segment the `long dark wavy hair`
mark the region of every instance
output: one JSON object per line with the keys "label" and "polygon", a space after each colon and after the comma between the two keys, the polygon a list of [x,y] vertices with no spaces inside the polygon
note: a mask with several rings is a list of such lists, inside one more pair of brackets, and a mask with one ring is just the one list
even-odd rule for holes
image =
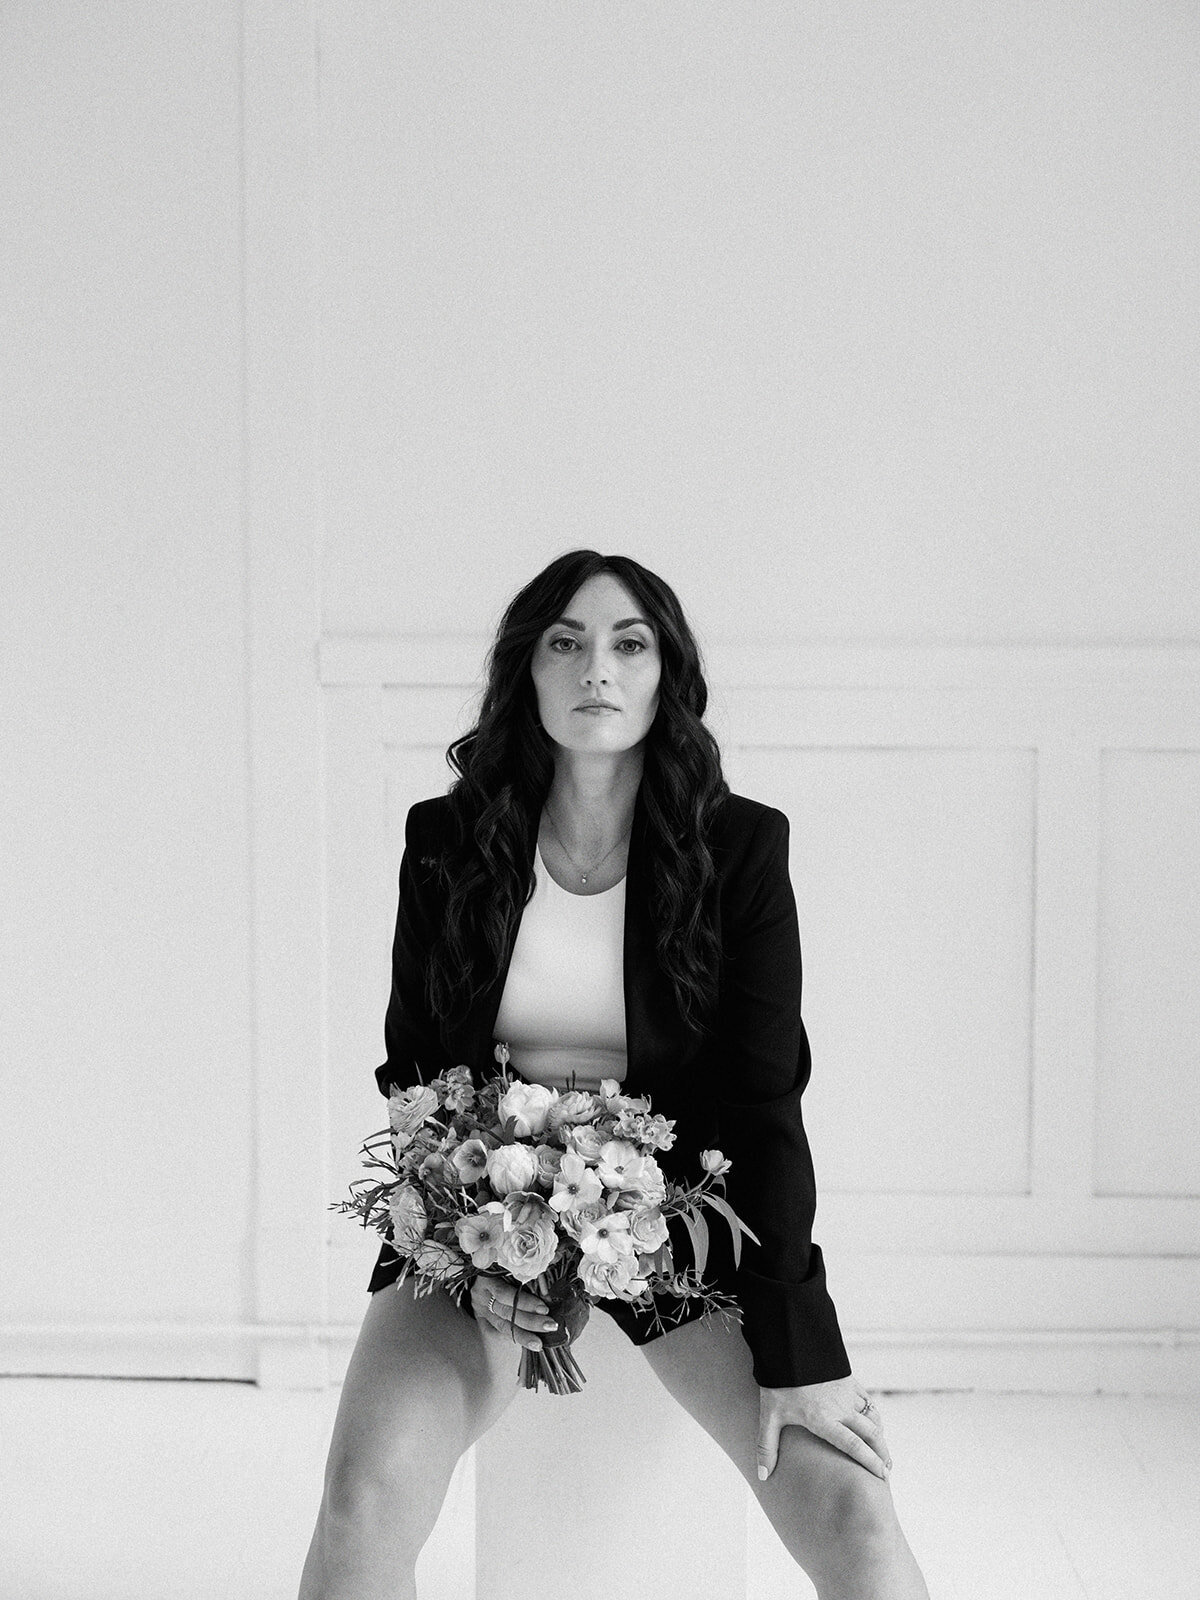
{"label": "long dark wavy hair", "polygon": [[[530,871],[540,814],[554,774],[554,746],[539,717],[530,661],[541,635],[558,619],[580,586],[596,574],[610,573],[629,590],[657,635],[661,664],[658,709],[645,741],[641,793],[647,821],[658,961],[673,984],[684,1025],[697,1034],[707,1031],[716,996],[720,945],[714,894],[716,875],[709,841],[713,820],[729,791],[715,738],[702,720],[709,699],[700,652],[677,596],[664,580],[629,557],[580,549],[559,556],[519,591],[505,610],[489,653],[480,710],[474,727],[450,745],[445,759],[457,776],[447,795],[457,827],[440,867],[447,892],[442,932],[430,951],[426,974],[427,999],[434,1015],[451,1020],[464,1015],[498,970],[534,887]],[[477,943],[488,951],[486,969],[476,972],[472,948]]]}

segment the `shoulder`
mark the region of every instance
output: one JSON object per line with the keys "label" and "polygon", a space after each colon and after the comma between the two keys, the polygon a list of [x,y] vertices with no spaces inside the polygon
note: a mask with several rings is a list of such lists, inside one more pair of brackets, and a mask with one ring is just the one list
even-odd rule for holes
{"label": "shoulder", "polygon": [[718,872],[724,877],[739,877],[745,874],[761,874],[773,857],[781,856],[786,860],[790,830],[789,818],[783,811],[764,802],[730,791],[714,822],[711,841]]}
{"label": "shoulder", "polygon": [[790,830],[789,818],[782,810],[764,802],[730,791],[715,819],[713,842],[731,849],[746,843],[755,843],[760,848],[777,843],[780,838],[786,838]]}
{"label": "shoulder", "polygon": [[416,801],[408,810],[405,826],[405,842],[407,850],[418,859],[418,864],[427,867],[435,867],[449,840],[454,823],[453,814],[448,795],[444,794]]}

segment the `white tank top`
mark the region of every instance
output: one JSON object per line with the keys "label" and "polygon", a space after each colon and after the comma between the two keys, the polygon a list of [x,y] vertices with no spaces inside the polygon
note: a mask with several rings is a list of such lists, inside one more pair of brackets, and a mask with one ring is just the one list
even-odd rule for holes
{"label": "white tank top", "polygon": [[557,885],[546,867],[538,845],[534,894],[524,908],[494,1028],[494,1040],[508,1043],[513,1066],[526,1080],[562,1090],[573,1086],[595,1092],[602,1078],[625,1079],[627,1066],[623,973],[625,879],[596,895],[576,895]]}

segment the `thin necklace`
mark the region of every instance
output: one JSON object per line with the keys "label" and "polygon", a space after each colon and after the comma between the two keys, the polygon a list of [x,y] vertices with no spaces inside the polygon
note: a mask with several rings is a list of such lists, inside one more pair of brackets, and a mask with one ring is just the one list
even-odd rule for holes
{"label": "thin necklace", "polygon": [[585,885],[588,881],[588,876],[596,871],[614,852],[625,841],[624,837],[618,839],[608,852],[584,872],[580,871],[579,865],[567,849],[554,823],[547,806],[544,811],[552,832],[564,853],[571,862],[576,871],[580,873],[580,882]]}

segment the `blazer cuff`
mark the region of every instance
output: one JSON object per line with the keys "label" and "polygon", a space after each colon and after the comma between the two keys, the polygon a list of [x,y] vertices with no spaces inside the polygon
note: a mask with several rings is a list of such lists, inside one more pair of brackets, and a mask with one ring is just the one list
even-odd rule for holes
{"label": "blazer cuff", "polygon": [[780,1388],[800,1386],[850,1376],[852,1369],[839,1328],[835,1307],[826,1287],[824,1264],[819,1245],[810,1248],[810,1272],[802,1282],[788,1282],[765,1277],[746,1267],[736,1273],[736,1289],[743,1316],[743,1335],[753,1357],[753,1377],[760,1387]]}

